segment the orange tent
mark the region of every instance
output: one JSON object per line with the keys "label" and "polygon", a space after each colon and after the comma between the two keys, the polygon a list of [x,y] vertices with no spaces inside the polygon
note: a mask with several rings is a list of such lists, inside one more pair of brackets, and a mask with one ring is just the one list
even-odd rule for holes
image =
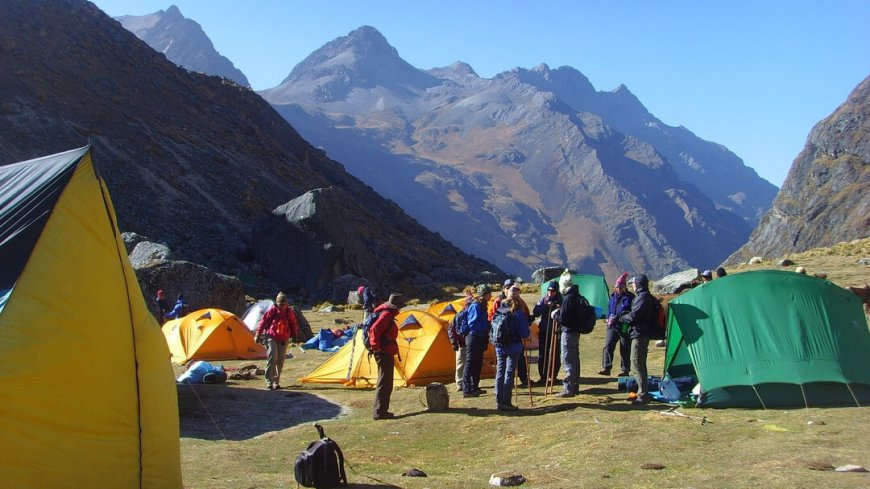
{"label": "orange tent", "polygon": [[[445,322],[433,315],[423,311],[411,310],[397,314],[399,354],[396,358],[394,368],[394,385],[401,386],[425,385],[433,381],[448,382],[453,379],[455,367],[455,357],[444,326]],[[326,361],[304,377],[299,379],[302,383],[337,383],[354,387],[373,387],[377,380],[377,365],[373,358],[369,358],[362,342],[362,332],[359,331],[353,341],[348,343]]]}
{"label": "orange tent", "polygon": [[265,347],[255,342],[253,335],[239,318],[230,312],[212,308],[197,310],[180,319],[173,320],[164,324],[162,329],[170,350],[172,361],[182,365],[193,360],[204,360],[209,361],[243,359],[262,359],[267,357]]}

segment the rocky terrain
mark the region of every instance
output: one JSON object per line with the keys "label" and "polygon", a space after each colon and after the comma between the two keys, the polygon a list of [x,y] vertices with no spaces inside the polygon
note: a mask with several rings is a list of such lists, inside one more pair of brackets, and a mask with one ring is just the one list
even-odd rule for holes
{"label": "rocky terrain", "polygon": [[[264,289],[330,296],[334,278],[347,275],[364,277],[381,288],[404,287],[446,279],[469,283],[482,280],[486,271],[499,278],[503,274],[496,266],[468,255],[412,219],[403,210],[345,171],[344,167],[307,142],[256,93],[229,80],[190,72],[175,65],[85,0],[14,0],[5,2],[0,24],[0,109],[0,165],[92,144],[94,162],[109,188],[122,231],[133,232],[165,245],[175,260],[191,262],[229,276],[248,277]],[[315,189],[324,189],[312,220],[339,220],[322,226],[329,233],[315,237],[320,246],[330,248],[328,262],[307,263],[308,236],[303,233],[277,244],[284,259],[263,265],[252,247],[254,225],[273,218],[276,209]],[[308,272],[317,266],[325,271],[313,280]],[[278,283],[267,277],[285,277]]]}
{"label": "rocky terrain", "polygon": [[656,277],[690,266],[705,268],[716,265],[746,241],[759,216],[766,210],[776,190],[723,146],[701,140],[686,129],[667,126],[650,114],[625,86],[611,92],[597,92],[583,75],[569,66],[551,70],[546,64],[530,70],[517,68],[488,79],[479,77],[469,65],[459,62],[444,68],[422,70],[409,65],[376,29],[365,26],[328,43],[297,65],[279,86],[260,92],[304,137],[346,165],[350,171],[399,204],[420,221],[465,250],[493,262],[509,272],[525,275],[542,266],[564,265],[586,272],[612,274],[619,270],[642,270]]}
{"label": "rocky terrain", "polygon": [[746,261],[753,256],[774,257],[870,236],[870,137],[870,76],[857,86],[842,105],[813,128],[808,137],[804,148],[794,161],[785,181],[771,207],[752,234],[748,242],[727,259],[730,264]]}

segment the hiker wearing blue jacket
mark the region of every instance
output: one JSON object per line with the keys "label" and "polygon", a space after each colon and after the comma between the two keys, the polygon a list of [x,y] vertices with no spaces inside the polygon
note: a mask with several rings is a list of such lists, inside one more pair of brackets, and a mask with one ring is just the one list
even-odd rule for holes
{"label": "hiker wearing blue jacket", "polygon": [[490,325],[487,314],[487,304],[491,297],[491,290],[488,285],[483,284],[478,287],[477,296],[469,303],[468,324],[468,330],[466,334],[466,361],[463,379],[463,398],[477,397],[486,392],[478,387],[479,385],[484,353],[488,346],[488,340]]}
{"label": "hiker wearing blue jacket", "polygon": [[509,327],[513,332],[509,343],[496,343],[495,347],[497,360],[495,384],[495,395],[497,402],[497,409],[501,411],[515,411],[519,408],[511,403],[513,385],[518,363],[525,360],[520,358],[524,351],[522,342],[530,336],[530,330],[528,318],[520,299],[520,289],[514,285],[509,291],[507,298],[502,301],[494,317],[506,316],[502,323],[502,327]]}
{"label": "hiker wearing blue jacket", "polygon": [[625,313],[631,310],[631,305],[635,295],[628,291],[627,284],[628,273],[624,272],[615,282],[614,291],[610,297],[606,325],[605,338],[602,353],[602,370],[598,372],[599,375],[610,376],[616,344],[619,344],[620,360],[620,371],[619,376],[629,376],[630,354],[630,341],[628,324],[620,322],[619,318]]}
{"label": "hiker wearing blue jacket", "polygon": [[188,305],[184,298],[183,294],[178,294],[176,303],[171,311],[165,314],[166,319],[178,319],[183,317],[188,314]]}

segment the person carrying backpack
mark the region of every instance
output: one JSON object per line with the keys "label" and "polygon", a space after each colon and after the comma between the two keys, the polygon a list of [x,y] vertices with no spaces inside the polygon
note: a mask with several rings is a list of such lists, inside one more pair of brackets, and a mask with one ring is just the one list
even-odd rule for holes
{"label": "person carrying backpack", "polygon": [[180,319],[188,314],[188,305],[184,297],[180,292],[177,296],[177,300],[172,310],[171,310],[165,314],[165,319]]}
{"label": "person carrying backpack", "polygon": [[271,390],[280,389],[280,376],[282,372],[290,338],[295,338],[298,334],[298,325],[296,317],[283,292],[279,292],[273,305],[266,311],[258,324],[254,341],[265,344],[267,351],[267,360],[265,372],[266,389]]}
{"label": "person carrying backpack", "polygon": [[375,398],[373,406],[373,420],[391,419],[396,416],[389,409],[394,378],[394,356],[399,354],[397,339],[398,335],[398,327],[395,321],[396,316],[405,303],[405,299],[402,294],[392,293],[389,297],[388,301],[378,306],[373,310],[373,314],[377,314],[377,318],[372,325],[369,334],[369,345],[378,366],[378,374],[375,392]]}
{"label": "person carrying backpack", "polygon": [[474,290],[471,286],[465,288],[465,302],[464,306],[451,320],[448,326],[448,337],[455,354],[455,377],[456,391],[462,392],[463,379],[466,360],[466,340],[465,335],[460,332],[460,329],[467,328],[467,319],[468,309],[473,299],[474,294]]}
{"label": "person carrying backpack", "polygon": [[[533,316],[540,317],[538,337],[539,344],[538,369],[540,380],[533,385],[545,386],[548,380],[555,381],[561,367],[558,331],[554,331],[555,323],[552,317],[552,313],[560,308],[563,299],[559,291],[559,285],[555,280],[548,283],[547,294],[537,302],[533,309]],[[547,378],[551,362],[554,368],[549,373],[552,378]],[[551,358],[551,349],[554,353]]]}
{"label": "person carrying backpack", "polygon": [[378,305],[378,298],[371,286],[360,285],[358,292],[363,305],[364,313],[363,323]]}
{"label": "person carrying backpack", "polygon": [[[491,324],[496,312],[500,306],[501,302],[509,297],[509,292],[515,285],[514,280],[509,278],[504,283],[501,292],[497,298],[488,304],[487,317]],[[517,373],[520,383],[520,388],[526,388],[529,381],[528,372],[528,366],[525,360],[525,354],[520,356],[524,359],[519,364],[517,368]],[[524,300],[518,295],[516,298],[527,316],[530,323],[532,320],[532,316],[528,307]],[[521,292],[517,284],[517,295]]]}
{"label": "person carrying backpack", "polygon": [[520,358],[523,352],[523,340],[528,338],[530,334],[529,319],[527,313],[523,308],[519,298],[520,290],[515,285],[506,299],[502,300],[499,307],[494,314],[493,329],[502,328],[504,332],[496,336],[506,339],[502,341],[498,340],[494,342],[497,361],[495,383],[495,395],[497,403],[497,409],[501,411],[515,411],[519,408],[511,403],[511,399],[515,373],[520,362],[524,362],[525,358]]}
{"label": "person carrying backpack", "polygon": [[610,297],[607,317],[605,338],[602,353],[602,370],[597,373],[600,375],[609,376],[612,368],[614,351],[617,343],[619,344],[620,360],[620,371],[619,376],[625,376],[629,375],[630,353],[630,339],[627,324],[620,322],[618,318],[624,313],[630,310],[634,294],[628,291],[627,284],[628,273],[624,272],[616,281],[613,292]]}
{"label": "person carrying backpack", "polygon": [[639,406],[650,402],[648,387],[647,364],[646,366],[649,341],[649,332],[656,318],[656,307],[654,303],[656,299],[649,294],[648,286],[649,282],[646,275],[640,274],[632,278],[630,282],[635,293],[635,297],[632,301],[630,311],[623,313],[618,320],[630,325],[629,334],[631,341],[631,368],[638,385],[637,397],[631,403]]}
{"label": "person carrying backpack", "polygon": [[466,336],[466,361],[463,379],[463,398],[478,397],[486,392],[478,387],[479,385],[484,353],[487,349],[490,326],[487,314],[487,304],[491,297],[491,288],[485,284],[481,284],[477,290],[477,294],[469,306],[468,319],[468,332]]}
{"label": "person carrying backpack", "polygon": [[554,396],[562,398],[573,397],[579,393],[579,370],[580,366],[579,345],[579,339],[584,312],[581,308],[590,307],[587,300],[580,294],[578,284],[572,284],[568,289],[559,310],[556,314],[556,318],[561,328],[561,361],[565,371],[563,382],[563,390]]}

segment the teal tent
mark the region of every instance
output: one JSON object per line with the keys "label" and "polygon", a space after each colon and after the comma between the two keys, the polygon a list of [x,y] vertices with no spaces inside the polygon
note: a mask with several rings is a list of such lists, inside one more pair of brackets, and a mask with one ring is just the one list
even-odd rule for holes
{"label": "teal tent", "polygon": [[[604,317],[607,313],[609,298],[609,291],[608,286],[604,277],[598,275],[572,274],[571,278],[572,284],[577,284],[580,292],[589,302],[593,306],[598,307],[599,317]],[[550,281],[545,281],[541,286],[541,297],[546,294],[547,287]],[[558,282],[561,280],[558,277],[551,280]]]}
{"label": "teal tent", "polygon": [[692,375],[700,384],[702,392],[698,405],[713,407],[769,407],[840,405],[870,405],[870,332],[858,297],[826,280],[786,271],[761,270],[730,275],[702,285],[670,301],[668,316],[668,341],[665,359],[665,373],[672,378]]}

